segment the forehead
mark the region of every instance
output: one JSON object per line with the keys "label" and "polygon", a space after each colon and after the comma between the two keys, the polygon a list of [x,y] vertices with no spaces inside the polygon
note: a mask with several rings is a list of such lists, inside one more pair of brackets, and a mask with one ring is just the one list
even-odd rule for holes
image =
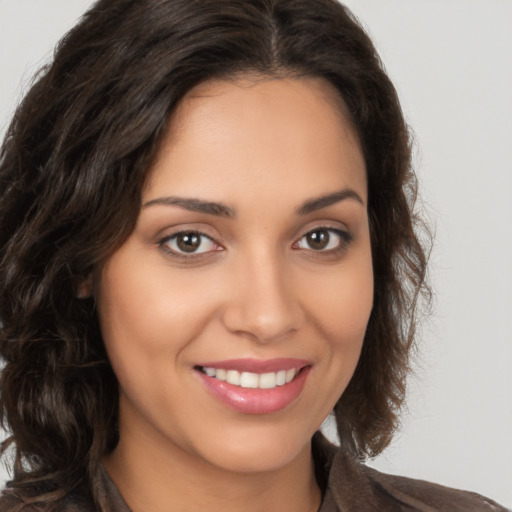
{"label": "forehead", "polygon": [[[359,184],[362,195],[366,194],[366,174],[364,161],[357,136],[346,107],[338,91],[326,80],[319,78],[282,78],[278,79],[244,77],[230,80],[215,80],[203,83],[190,91],[174,111],[157,157],[150,171],[144,194],[144,199],[151,199],[148,195],[175,188],[189,195],[197,195],[206,183],[221,181],[226,184],[226,194],[230,184],[242,180],[257,188],[273,181],[282,186],[282,179],[317,186],[319,193],[323,193],[322,188],[342,188],[347,180]],[[340,183],[332,183],[333,178]]]}
{"label": "forehead", "polygon": [[250,104],[258,103],[263,104],[273,99],[277,102],[283,97],[293,96],[299,102],[301,107],[317,108],[317,103],[321,102],[334,114],[341,115],[348,124],[352,125],[348,109],[339,91],[325,78],[310,76],[289,76],[275,77],[253,73],[236,75],[222,79],[214,79],[203,82],[191,89],[179,104],[173,115],[174,125],[180,120],[184,110],[190,109],[193,103],[210,98],[215,98],[219,104],[230,103],[233,99]]}

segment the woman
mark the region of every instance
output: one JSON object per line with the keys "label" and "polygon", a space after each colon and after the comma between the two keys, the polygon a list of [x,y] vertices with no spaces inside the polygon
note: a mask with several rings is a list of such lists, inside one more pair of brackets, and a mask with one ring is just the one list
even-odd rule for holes
{"label": "woman", "polygon": [[[416,187],[410,165],[408,134],[395,93],[367,36],[342,6],[331,0],[218,0],[100,0],[60,44],[52,65],[41,75],[18,110],[2,147],[0,215],[1,353],[6,362],[2,377],[2,418],[14,451],[14,476],[0,502],[0,510],[221,510],[333,511],[338,510],[501,510],[482,497],[425,483],[379,474],[357,461],[381,452],[390,443],[403,399],[419,296],[428,291],[424,283],[426,260],[412,211]],[[332,446],[316,431],[334,409],[341,448]]]}

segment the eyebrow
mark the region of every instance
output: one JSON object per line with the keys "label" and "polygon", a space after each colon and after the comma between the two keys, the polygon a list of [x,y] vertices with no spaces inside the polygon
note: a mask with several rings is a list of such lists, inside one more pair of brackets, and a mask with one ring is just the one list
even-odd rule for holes
{"label": "eyebrow", "polygon": [[308,200],[299,207],[295,212],[299,215],[306,215],[318,210],[322,209],[344,200],[351,199],[355,200],[364,206],[364,201],[358,193],[351,189],[343,189],[343,190],[328,194]]}
{"label": "eyebrow", "polygon": [[157,198],[149,201],[142,206],[145,208],[156,205],[178,206],[185,209],[192,211],[209,214],[215,216],[231,218],[235,217],[235,211],[231,208],[221,203],[201,200],[192,198],[183,198],[171,196],[167,197]]}
{"label": "eyebrow", "polygon": [[[153,199],[143,204],[143,208],[146,208],[157,205],[172,206],[177,206],[188,210],[207,214],[221,217],[232,218],[236,217],[235,210],[222,203],[202,200],[193,198],[184,198],[172,196]],[[344,189],[339,191],[308,200],[296,209],[296,214],[302,216],[306,215],[344,200],[351,199],[355,200],[364,206],[364,202],[358,193],[351,189]]]}

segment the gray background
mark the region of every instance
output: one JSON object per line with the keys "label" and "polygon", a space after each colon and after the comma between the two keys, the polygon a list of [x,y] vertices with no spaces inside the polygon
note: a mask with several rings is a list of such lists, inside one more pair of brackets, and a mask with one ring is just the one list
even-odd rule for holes
{"label": "gray background", "polygon": [[[403,427],[390,448],[372,464],[381,470],[436,481],[446,485],[475,490],[512,507],[512,198],[512,0],[347,0],[347,4],[368,29],[399,92],[407,118],[416,135],[415,158],[427,214],[436,222],[436,244],[432,257],[431,277],[436,291],[435,314],[423,328],[419,361],[410,383],[410,392]],[[92,2],[88,0],[0,0],[0,135],[3,134],[15,106],[39,66],[50,57],[54,44]],[[0,479],[8,478],[1,468]]]}

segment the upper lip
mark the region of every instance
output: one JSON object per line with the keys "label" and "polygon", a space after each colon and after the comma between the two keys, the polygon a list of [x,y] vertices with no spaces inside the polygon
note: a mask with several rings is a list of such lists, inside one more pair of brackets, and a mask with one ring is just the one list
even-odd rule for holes
{"label": "upper lip", "polygon": [[235,370],[241,372],[261,373],[276,372],[282,370],[287,370],[294,369],[299,370],[304,367],[312,365],[309,361],[303,359],[293,358],[278,358],[265,360],[250,358],[243,358],[239,359],[234,359],[218,361],[213,361],[201,362],[195,366],[214,368],[216,369]]}

